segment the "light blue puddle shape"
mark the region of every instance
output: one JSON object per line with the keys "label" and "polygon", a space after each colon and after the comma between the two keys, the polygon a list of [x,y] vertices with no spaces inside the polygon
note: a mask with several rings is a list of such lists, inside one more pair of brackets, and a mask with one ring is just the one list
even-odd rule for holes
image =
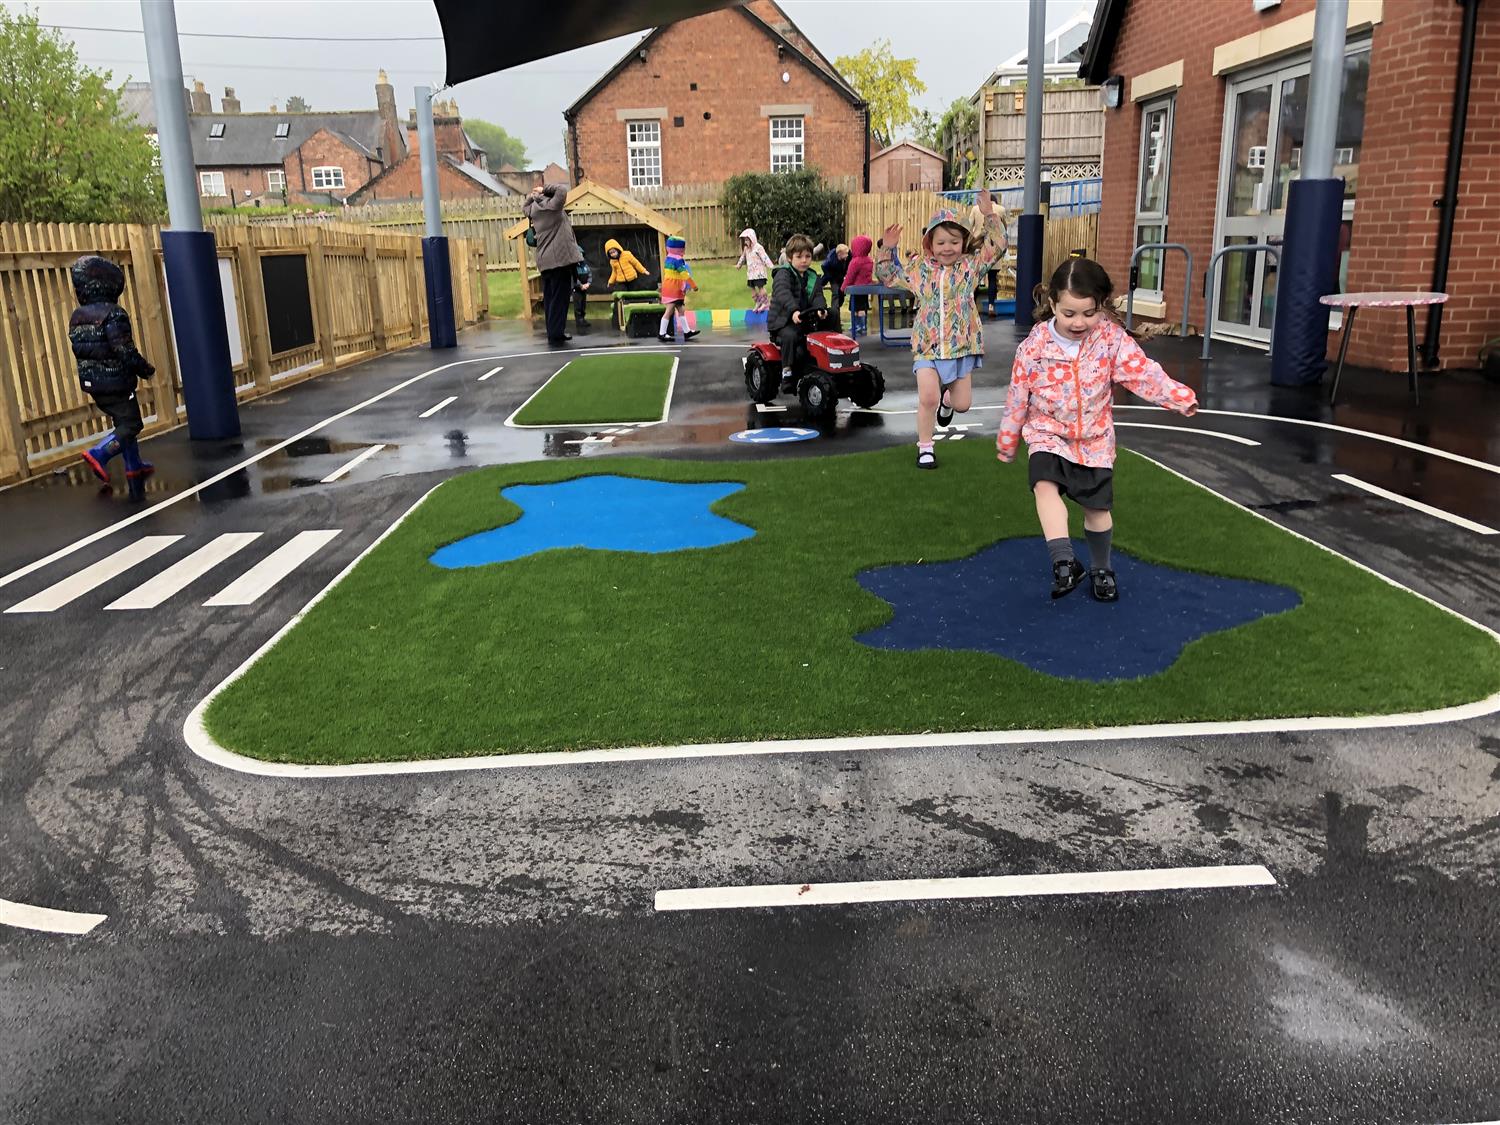
{"label": "light blue puddle shape", "polygon": [[522,516],[509,524],[470,536],[437,550],[429,561],[448,570],[508,562],[552,549],[575,548],[652,553],[721,546],[754,536],[754,529],[709,511],[712,504],[745,488],[740,482],[680,483],[613,475],[593,475],[545,485],[515,485],[502,490],[501,496],[522,508]]}

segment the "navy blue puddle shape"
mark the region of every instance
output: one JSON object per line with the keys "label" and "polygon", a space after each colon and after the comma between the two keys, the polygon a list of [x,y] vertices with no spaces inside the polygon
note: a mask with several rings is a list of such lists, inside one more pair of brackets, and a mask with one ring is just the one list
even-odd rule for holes
{"label": "navy blue puddle shape", "polygon": [[509,524],[470,536],[437,550],[429,561],[448,570],[513,561],[550,549],[574,547],[648,553],[715,547],[754,536],[754,529],[711,512],[710,504],[745,488],[738,482],[681,483],[612,475],[592,475],[544,485],[515,485],[502,490],[501,495],[523,509],[520,517]]}
{"label": "navy blue puddle shape", "polygon": [[[896,614],[890,622],[855,638],[870,647],[898,650],[978,650],[1014,660],[1034,670],[1057,677],[1100,682],[1138,678],[1163,672],[1176,661],[1184,646],[1198,638],[1294,608],[1302,601],[1294,589],[1254,581],[1209,576],[1144,562],[1117,551],[1112,555],[1122,597],[1115,604],[1094,602],[1087,583],[1057,602],[1050,599],[1050,567],[1044,542],[1039,538],[1003,540],[961,561],[884,566],[858,574],[860,586],[891,604]],[[1089,558],[1082,544],[1074,544],[1081,561]]]}

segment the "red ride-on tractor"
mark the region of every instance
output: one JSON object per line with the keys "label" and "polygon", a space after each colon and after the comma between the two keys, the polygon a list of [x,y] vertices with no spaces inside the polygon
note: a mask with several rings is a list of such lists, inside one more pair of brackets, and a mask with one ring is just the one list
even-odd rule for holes
{"label": "red ride-on tractor", "polygon": [[[884,380],[878,368],[861,362],[859,341],[838,331],[815,331],[803,336],[790,365],[793,372],[792,387],[786,389],[788,394],[795,390],[806,420],[825,423],[833,418],[838,399],[847,398],[860,408],[872,407],[883,398]],[[753,344],[744,360],[746,386],[750,397],[756,403],[771,403],[782,390],[782,354],[776,343],[767,341]]]}

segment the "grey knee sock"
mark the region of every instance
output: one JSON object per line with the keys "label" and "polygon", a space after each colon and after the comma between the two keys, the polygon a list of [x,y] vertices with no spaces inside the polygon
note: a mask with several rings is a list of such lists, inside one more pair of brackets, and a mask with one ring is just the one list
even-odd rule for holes
{"label": "grey knee sock", "polygon": [[1091,558],[1091,565],[1093,569],[1110,569],[1111,556],[1112,528],[1101,531],[1084,530]]}
{"label": "grey knee sock", "polygon": [[1052,564],[1073,560],[1075,556],[1070,539],[1066,537],[1054,539],[1049,539],[1045,541]]}

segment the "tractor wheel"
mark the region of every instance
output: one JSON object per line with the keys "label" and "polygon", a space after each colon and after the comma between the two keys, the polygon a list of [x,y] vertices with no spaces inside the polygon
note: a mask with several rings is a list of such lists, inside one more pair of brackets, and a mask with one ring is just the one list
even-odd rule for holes
{"label": "tractor wheel", "polygon": [[883,397],[885,387],[883,377],[879,369],[867,364],[851,378],[849,396],[856,406],[867,409],[876,405]]}
{"label": "tractor wheel", "polygon": [[750,351],[745,364],[745,376],[746,388],[751,400],[757,403],[769,403],[775,399],[779,390],[780,373],[767,364],[759,351]]}
{"label": "tractor wheel", "polygon": [[821,372],[813,372],[804,377],[800,382],[798,392],[804,419],[815,423],[832,421],[836,415],[837,394],[834,381],[829,375]]}

